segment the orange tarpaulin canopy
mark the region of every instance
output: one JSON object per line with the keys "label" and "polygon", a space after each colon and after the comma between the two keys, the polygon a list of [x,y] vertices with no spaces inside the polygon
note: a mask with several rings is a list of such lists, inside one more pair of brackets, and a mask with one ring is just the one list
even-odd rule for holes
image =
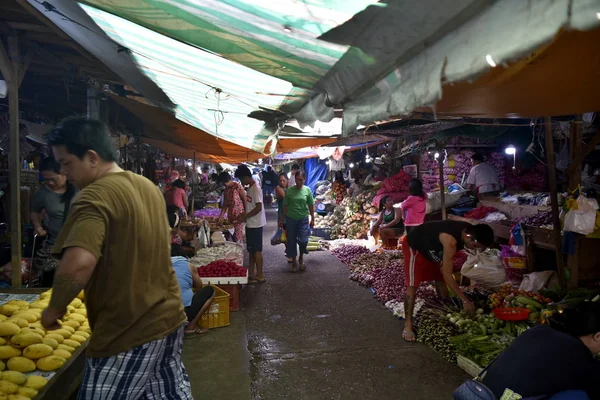
{"label": "orange tarpaulin canopy", "polygon": [[552,42],[542,47],[528,57],[506,67],[500,66],[493,68],[472,83],[463,82],[444,86],[442,98],[434,107],[438,115],[443,115],[497,118],[502,117],[535,117],[551,115],[581,114],[600,110],[600,32],[600,28],[589,31],[561,31]]}
{"label": "orange tarpaulin canopy", "polygon": [[[139,118],[144,122],[143,141],[168,153],[183,158],[192,158],[194,150],[196,154],[196,159],[201,161],[234,163],[253,160],[265,157],[265,155],[225,140],[220,139],[177,119],[172,115],[160,109],[129,98],[112,96],[114,100]],[[333,142],[336,138],[296,138],[292,139],[282,139],[277,142],[277,152],[286,152],[293,151],[306,146],[318,146]]]}

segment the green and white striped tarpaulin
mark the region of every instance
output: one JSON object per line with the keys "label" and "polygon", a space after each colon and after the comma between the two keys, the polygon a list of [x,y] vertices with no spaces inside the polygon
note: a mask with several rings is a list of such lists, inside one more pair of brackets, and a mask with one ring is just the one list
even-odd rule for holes
{"label": "green and white striped tarpaulin", "polygon": [[369,5],[378,3],[374,0],[189,0],[170,1],[148,0],[83,0],[82,2],[123,18],[175,39],[218,54],[227,59],[272,76],[283,79],[298,87],[309,89],[346,53],[348,47],[316,39],[331,29],[342,24]]}
{"label": "green and white striped tarpaulin", "polygon": [[109,37],[130,51],[135,61],[143,72],[156,82],[175,104],[175,112],[178,119],[218,137],[256,151],[262,152],[272,132],[266,130],[262,121],[246,117],[249,113],[262,107],[270,109],[278,109],[288,94],[301,97],[308,96],[303,89],[294,89],[291,83],[262,73],[240,65],[213,54],[185,44],[121,18],[88,6],[82,5],[84,9]]}

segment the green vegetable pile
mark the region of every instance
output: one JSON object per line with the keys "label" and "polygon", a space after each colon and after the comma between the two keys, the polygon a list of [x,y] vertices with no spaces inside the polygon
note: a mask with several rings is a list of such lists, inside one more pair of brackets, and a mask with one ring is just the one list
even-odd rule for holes
{"label": "green vegetable pile", "polygon": [[418,341],[427,344],[440,354],[443,358],[452,363],[456,363],[456,348],[450,341],[451,337],[459,333],[457,326],[445,318],[443,314],[436,310],[430,309],[421,309],[416,320],[416,324],[415,328]]}
{"label": "green vegetable pile", "polygon": [[455,336],[449,339],[450,343],[455,347],[457,353],[473,361],[482,367],[486,366],[495,359],[495,357],[503,351],[505,347],[490,340],[490,337],[486,335],[475,335],[470,333],[466,333],[461,335]]}

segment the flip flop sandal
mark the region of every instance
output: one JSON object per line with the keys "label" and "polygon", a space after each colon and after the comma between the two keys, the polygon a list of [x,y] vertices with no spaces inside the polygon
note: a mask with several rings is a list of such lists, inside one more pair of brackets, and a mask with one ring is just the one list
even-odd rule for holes
{"label": "flip flop sandal", "polygon": [[266,279],[249,278],[248,284],[252,285],[265,283],[266,281]]}
{"label": "flip flop sandal", "polygon": [[403,331],[403,339],[408,342],[415,342],[416,340],[416,336],[413,331],[409,333],[405,328]]}
{"label": "flip flop sandal", "polygon": [[206,328],[199,328],[193,331],[189,331],[184,332],[184,333],[186,337],[188,336],[199,335],[207,333],[210,330]]}

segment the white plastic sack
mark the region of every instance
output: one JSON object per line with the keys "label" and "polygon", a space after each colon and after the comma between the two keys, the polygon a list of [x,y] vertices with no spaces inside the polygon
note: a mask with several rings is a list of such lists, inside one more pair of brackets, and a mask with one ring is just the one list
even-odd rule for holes
{"label": "white plastic sack", "polygon": [[[427,193],[428,198],[426,204],[426,213],[428,214],[437,211],[441,209],[441,197],[439,191]],[[465,190],[460,190],[450,193],[445,193],[445,207],[451,207],[459,202],[460,199],[465,192]]]}
{"label": "white plastic sack", "polygon": [[564,230],[577,233],[584,235],[588,235],[594,232],[595,228],[596,212],[594,211],[570,210],[566,213],[564,225]]}
{"label": "white plastic sack", "polygon": [[540,272],[534,272],[523,276],[523,280],[518,290],[522,290],[530,292],[536,292],[550,285],[550,284],[553,279],[557,279],[555,271],[542,271]]}
{"label": "white plastic sack", "polygon": [[475,283],[479,284],[488,289],[497,290],[506,281],[506,273],[502,262],[499,256],[500,252],[495,249],[486,249],[488,250],[475,252],[465,250],[468,255],[467,261],[463,265],[461,269],[461,274],[470,279]]}

